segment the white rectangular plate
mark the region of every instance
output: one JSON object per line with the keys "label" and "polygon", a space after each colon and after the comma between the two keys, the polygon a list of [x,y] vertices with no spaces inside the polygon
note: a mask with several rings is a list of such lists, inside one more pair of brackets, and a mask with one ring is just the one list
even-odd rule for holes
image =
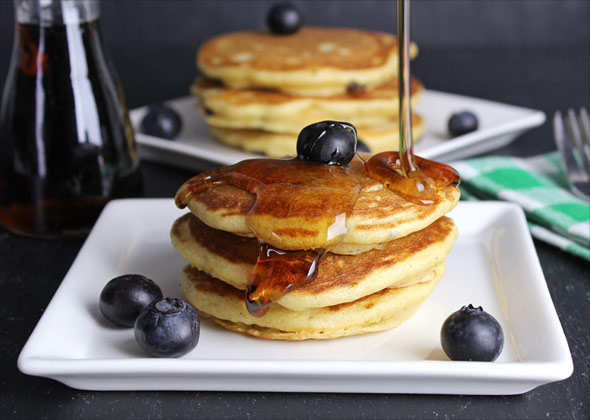
{"label": "white rectangular plate", "polygon": [[[19,356],[18,369],[27,374],[52,378],[75,388],[99,390],[199,390],[380,393],[495,394],[520,394],[542,384],[567,378],[573,370],[569,349],[553,305],[521,210],[513,204],[498,202],[460,203],[450,215],[457,223],[461,234],[447,260],[447,272],[433,293],[413,317],[395,330],[327,341],[278,342],[259,339],[227,331],[208,322],[202,322],[200,342],[192,352],[179,359],[147,358],[136,343],[131,329],[115,328],[102,319],[98,307],[99,294],[108,280],[124,273],[141,273],[153,279],[162,287],[165,296],[179,297],[178,275],[185,263],[170,245],[169,230],[173,220],[182,214],[169,199],[115,200],[107,206]],[[498,319],[505,333],[505,348],[496,362],[456,362],[448,360],[442,351],[439,340],[440,327],[448,315],[469,303],[481,305]]]}
{"label": "white rectangular plate", "polygon": [[[429,90],[425,90],[416,111],[426,120],[426,131],[423,137],[415,146],[416,153],[426,158],[447,162],[487,152],[507,145],[525,131],[542,124],[545,120],[545,114],[540,111],[459,95]],[[176,110],[182,117],[183,129],[175,140],[168,140],[142,134],[139,128],[141,120],[145,114],[147,106],[130,111],[130,117],[136,131],[136,139],[140,149],[141,157],[147,160],[165,163],[190,169],[223,165],[230,165],[242,160],[261,156],[244,152],[227,146],[214,140],[209,133],[207,126],[196,109],[196,100],[191,97],[168,100],[167,104]],[[479,130],[454,138],[450,138],[447,131],[447,122],[452,113],[466,110],[472,111],[479,117]]]}

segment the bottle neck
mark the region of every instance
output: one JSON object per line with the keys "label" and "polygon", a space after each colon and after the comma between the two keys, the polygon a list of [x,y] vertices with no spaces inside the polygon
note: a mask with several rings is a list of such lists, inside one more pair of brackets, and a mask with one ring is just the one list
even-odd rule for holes
{"label": "bottle neck", "polygon": [[100,15],[99,2],[96,0],[14,0],[15,18],[16,22],[20,24],[35,25],[46,27],[58,25],[76,24],[86,22],[97,20]]}

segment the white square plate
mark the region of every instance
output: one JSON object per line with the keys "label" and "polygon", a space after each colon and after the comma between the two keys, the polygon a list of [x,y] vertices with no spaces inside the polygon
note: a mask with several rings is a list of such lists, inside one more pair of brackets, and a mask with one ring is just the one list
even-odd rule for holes
{"label": "white square plate", "polygon": [[[540,125],[545,121],[545,114],[540,111],[459,95],[429,90],[425,90],[416,110],[426,120],[426,131],[422,139],[415,144],[415,152],[423,157],[447,162],[487,152],[507,145],[522,133],[527,130]],[[147,106],[130,111],[130,117],[135,129],[141,157],[147,160],[169,164],[190,169],[201,167],[206,168],[221,165],[230,165],[242,160],[261,156],[244,152],[227,146],[214,140],[209,133],[207,126],[196,109],[196,100],[191,97],[168,100],[167,104],[176,110],[182,117],[183,129],[175,140],[168,140],[143,134],[139,128],[141,120],[145,114]],[[451,114],[468,109],[479,117],[479,130],[451,139],[447,132],[447,122]]]}
{"label": "white square plate", "polygon": [[[135,342],[132,330],[113,327],[103,320],[98,308],[99,294],[108,280],[124,273],[141,273],[153,279],[162,287],[165,296],[179,297],[178,275],[185,263],[170,244],[169,230],[173,220],[182,214],[170,199],[114,200],[107,206],[19,356],[18,369],[27,374],[52,378],[75,388],[99,390],[190,390],[466,394],[514,394],[526,392],[539,385],[569,377],[573,367],[567,343],[549,294],[522,211],[513,204],[496,202],[460,203],[451,214],[461,234],[447,260],[447,272],[433,293],[413,317],[396,329],[385,332],[325,341],[281,342],[263,340],[228,331],[207,322],[202,323],[199,346],[180,359],[147,358]],[[505,332],[505,347],[497,362],[456,362],[448,360],[442,351],[439,340],[440,327],[448,315],[469,303],[481,305],[498,319]]]}

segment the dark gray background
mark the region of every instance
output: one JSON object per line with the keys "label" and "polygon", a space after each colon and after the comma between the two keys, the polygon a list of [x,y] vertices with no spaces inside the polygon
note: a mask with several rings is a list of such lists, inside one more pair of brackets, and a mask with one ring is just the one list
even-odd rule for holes
{"label": "dark gray background", "polygon": [[[189,1],[169,0],[103,0],[101,24],[103,35],[126,92],[134,92],[126,98],[131,107],[187,94],[189,85],[197,73],[194,62],[197,48],[207,38],[224,32],[265,28],[265,15],[272,1],[220,0]],[[455,81],[454,86],[445,84],[445,76],[432,67],[438,64],[421,57],[428,57],[429,51],[450,48],[541,48],[551,50],[589,45],[589,0],[413,0],[412,5],[412,37],[420,46],[421,52],[413,67],[414,72],[423,79],[427,87],[477,95],[478,91],[467,82],[464,86]],[[303,13],[307,24],[312,25],[359,27],[391,32],[396,32],[396,1],[310,1],[294,1]],[[3,86],[12,46],[13,30],[13,6],[11,0],[0,0],[0,86]],[[589,68],[587,52],[583,62]],[[442,63],[446,69],[454,69],[447,63]]]}

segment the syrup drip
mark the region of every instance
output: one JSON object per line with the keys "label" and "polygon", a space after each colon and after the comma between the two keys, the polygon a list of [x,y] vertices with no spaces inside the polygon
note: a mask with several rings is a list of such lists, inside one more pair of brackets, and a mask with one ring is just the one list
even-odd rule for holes
{"label": "syrup drip", "polygon": [[317,276],[320,260],[326,252],[325,248],[315,251],[283,251],[265,244],[260,244],[260,250],[257,262],[250,276],[249,283],[246,290],[246,306],[251,315],[258,317],[264,315],[272,303],[294,288],[303,286],[313,281]]}
{"label": "syrup drip", "polygon": [[383,152],[372,156],[365,164],[367,173],[370,177],[379,181],[398,195],[413,203],[421,205],[429,205],[437,203],[440,201],[437,184],[437,180],[444,183],[447,186],[455,186],[459,185],[460,179],[459,173],[452,167],[442,163],[422,158],[418,156],[413,156],[420,170],[412,172],[406,177],[402,174],[402,163],[399,152]]}
{"label": "syrup drip", "polygon": [[[317,275],[320,260],[330,246],[346,233],[346,217],[351,211],[361,190],[359,175],[364,172],[364,163],[357,158],[347,167],[310,164],[297,158],[289,160],[269,159],[247,160],[232,166],[217,169],[190,179],[177,192],[175,200],[178,207],[184,208],[194,195],[221,185],[231,185],[254,194],[256,199],[247,216],[247,223],[259,240],[259,253],[257,261],[251,273],[246,291],[246,307],[253,316],[263,316],[271,304],[289,291],[313,281]],[[324,246],[318,250],[288,251],[267,242],[271,238],[281,243],[281,236],[302,234],[319,231],[324,240]],[[298,217],[304,219],[303,226],[289,226],[267,231],[265,220],[269,215],[280,219]]]}

